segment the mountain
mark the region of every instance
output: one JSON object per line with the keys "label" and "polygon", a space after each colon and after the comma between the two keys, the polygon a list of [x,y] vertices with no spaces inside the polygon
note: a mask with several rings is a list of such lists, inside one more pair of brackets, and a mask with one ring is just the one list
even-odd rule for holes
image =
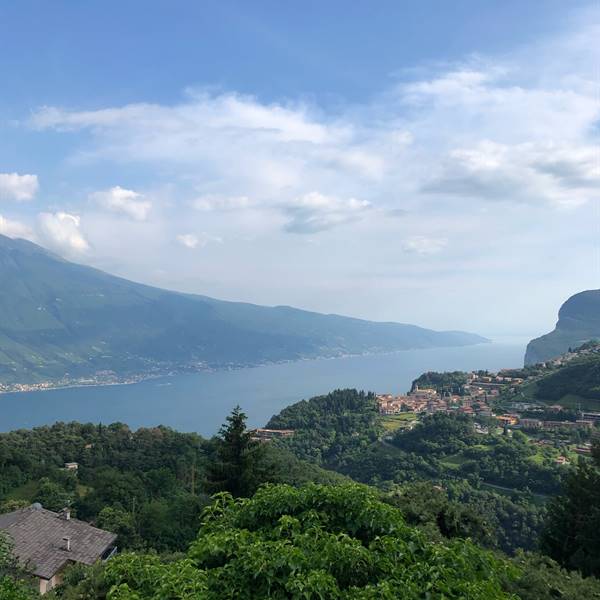
{"label": "mountain", "polygon": [[567,352],[569,348],[575,348],[589,340],[600,338],[600,290],[589,290],[573,295],[563,304],[559,311],[559,318],[554,331],[533,340],[528,344],[525,357],[525,364],[529,365],[553,359]]}
{"label": "mountain", "polygon": [[0,236],[0,383],[27,383],[93,376],[106,371],[121,376],[133,374],[208,367],[218,368],[315,357],[433,347],[470,345],[487,341],[479,336],[458,331],[439,332],[405,324],[372,322],[335,315],[325,315],[284,306],[270,307],[216,300],[208,297],[167,291],[118,278],[92,268],[69,262],[30,242]]}

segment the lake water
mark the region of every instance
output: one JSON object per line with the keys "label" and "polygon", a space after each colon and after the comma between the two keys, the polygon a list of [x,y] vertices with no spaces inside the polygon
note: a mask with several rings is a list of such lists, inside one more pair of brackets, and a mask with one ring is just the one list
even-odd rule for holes
{"label": "lake water", "polygon": [[390,354],[328,359],[310,360],[238,370],[189,374],[148,381],[133,385],[89,387],[0,395],[0,431],[34,427],[59,421],[101,422],[105,424],[118,421],[127,423],[133,428],[163,424],[182,431],[195,431],[206,436],[216,433],[225,417],[237,403],[248,414],[250,426],[264,426],[270,417],[286,406],[299,400],[340,388],[350,387],[384,393],[404,393],[410,388],[411,382],[423,372],[433,370],[437,371],[514,368],[522,366],[525,342],[483,344],[471,347],[404,351]]}

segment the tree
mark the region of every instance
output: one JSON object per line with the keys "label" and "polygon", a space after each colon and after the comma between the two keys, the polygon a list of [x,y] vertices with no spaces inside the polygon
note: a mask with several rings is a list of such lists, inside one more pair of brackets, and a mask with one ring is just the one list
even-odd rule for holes
{"label": "tree", "polygon": [[567,476],[562,494],[554,499],[550,504],[547,518],[541,541],[542,550],[566,568],[579,570],[586,575],[600,576],[600,463],[598,449],[596,445],[593,462],[580,462],[576,471]]}
{"label": "tree", "polygon": [[168,564],[157,556],[121,555],[107,563],[106,572],[111,588],[108,598],[112,600],[179,598],[203,598],[207,600],[287,598],[295,599],[414,600],[422,598],[468,598],[472,600],[496,600],[512,598],[502,590],[503,581],[517,575],[505,560],[498,559],[468,541],[456,540],[434,543],[422,533],[406,524],[399,510],[380,501],[376,492],[360,485],[324,486],[312,484],[299,488],[283,485],[264,486],[251,498],[234,498],[228,493],[219,494],[214,503],[205,511],[201,528],[185,559]]}
{"label": "tree", "polygon": [[24,573],[19,566],[12,552],[12,544],[10,539],[4,533],[0,531],[0,599],[5,600],[33,600],[34,596],[33,590],[28,584]]}
{"label": "tree", "polygon": [[72,494],[64,490],[64,489],[61,485],[46,478],[42,478],[40,481],[40,486],[38,492],[35,497],[35,502],[39,502],[46,509],[54,511],[58,511],[71,505],[73,498]]}
{"label": "tree", "polygon": [[251,435],[246,429],[247,416],[237,405],[227,419],[227,423],[222,426],[216,439],[216,453],[215,460],[209,463],[207,470],[206,490],[210,493],[225,491],[231,493],[234,497],[245,496],[255,487],[252,477],[253,465],[256,461],[257,442],[252,441]]}
{"label": "tree", "polygon": [[136,531],[135,522],[132,514],[126,511],[118,504],[113,506],[107,506],[102,509],[98,515],[97,520],[98,527],[114,533],[118,535],[117,543],[120,547],[131,548],[139,545],[139,537]]}

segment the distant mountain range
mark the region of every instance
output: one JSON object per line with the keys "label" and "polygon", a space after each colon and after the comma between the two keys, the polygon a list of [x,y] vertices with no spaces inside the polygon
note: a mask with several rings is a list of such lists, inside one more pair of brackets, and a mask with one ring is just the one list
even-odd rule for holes
{"label": "distant mountain range", "polygon": [[287,306],[269,307],[217,300],[208,297],[167,291],[118,278],[92,268],[69,262],[28,241],[0,236],[0,385],[97,377],[101,379],[173,371],[256,365],[271,362],[410,349],[469,345],[488,341],[481,336],[458,331],[434,331],[407,324],[374,322],[295,309]]}
{"label": "distant mountain range", "polygon": [[554,330],[547,334],[533,340],[528,344],[525,357],[525,364],[529,365],[553,359],[567,352],[569,348],[575,348],[587,341],[600,338],[600,290],[589,290],[573,295],[563,304],[559,311],[559,319]]}

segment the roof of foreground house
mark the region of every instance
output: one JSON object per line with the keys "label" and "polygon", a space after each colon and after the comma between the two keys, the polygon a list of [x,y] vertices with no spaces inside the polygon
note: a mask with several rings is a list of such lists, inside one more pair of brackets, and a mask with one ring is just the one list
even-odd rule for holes
{"label": "roof of foreground house", "polygon": [[[0,528],[10,536],[14,545],[13,552],[26,569],[38,577],[49,579],[54,575],[68,562],[77,562],[90,565],[97,561],[116,542],[116,534],[94,527],[87,523],[76,519],[68,519],[63,515],[43,508],[38,503],[26,508],[0,515]],[[66,549],[65,537],[70,539],[70,550]]]}

